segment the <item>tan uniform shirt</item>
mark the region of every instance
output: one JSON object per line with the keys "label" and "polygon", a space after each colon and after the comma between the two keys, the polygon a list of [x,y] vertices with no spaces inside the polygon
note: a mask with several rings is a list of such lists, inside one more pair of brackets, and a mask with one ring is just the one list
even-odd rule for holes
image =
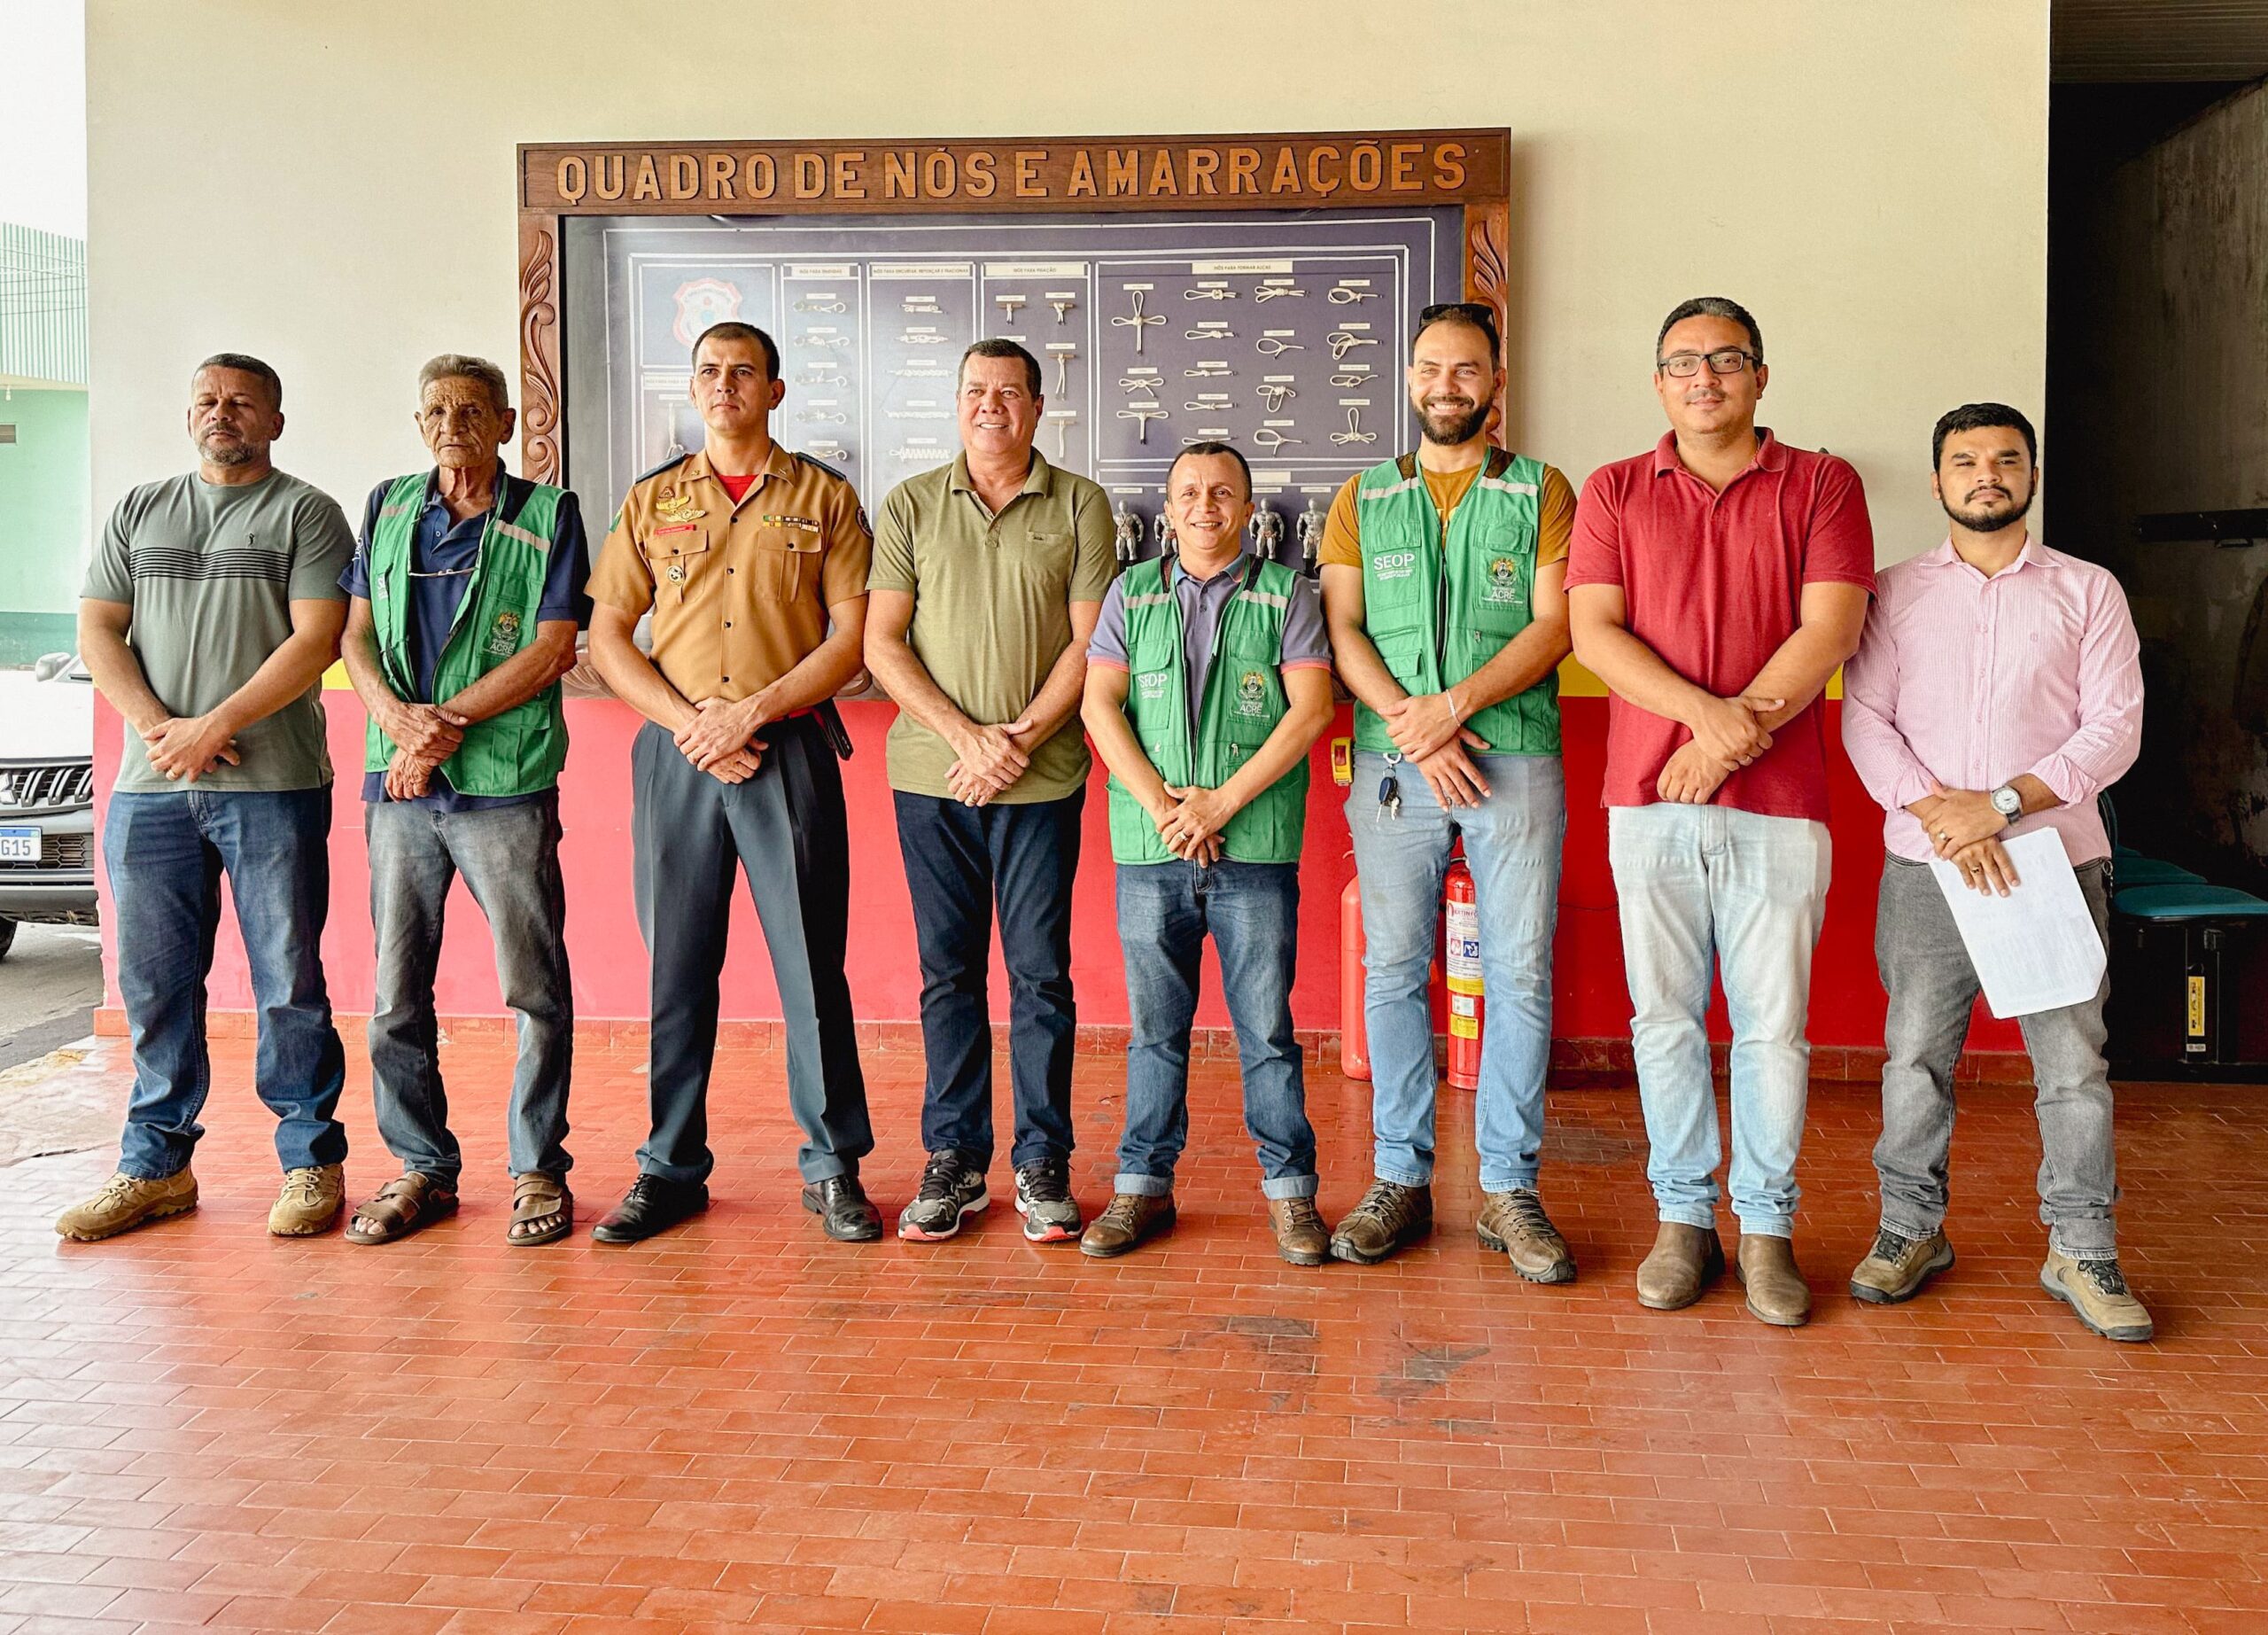
{"label": "tan uniform shirt", "polygon": [[588,586],[593,600],[635,617],[652,610],[652,661],[664,678],[689,702],[749,697],[790,671],[827,639],[829,606],[865,594],[873,535],[850,482],[775,445],[760,478],[735,505],[702,451],[633,483],[613,524]]}

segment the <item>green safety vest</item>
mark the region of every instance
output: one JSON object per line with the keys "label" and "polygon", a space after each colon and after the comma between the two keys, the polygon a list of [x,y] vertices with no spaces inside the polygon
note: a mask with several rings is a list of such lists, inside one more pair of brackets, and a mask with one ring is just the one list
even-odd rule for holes
{"label": "green safety vest", "polygon": [[[534,639],[550,550],[556,542],[563,490],[500,475],[498,502],[488,516],[475,564],[435,669],[432,700],[416,700],[408,648],[413,535],[426,499],[430,473],[399,477],[388,487],[369,541],[367,571],[380,665],[389,686],[404,700],[442,702],[525,649]],[[555,682],[523,704],[464,728],[462,744],[440,768],[450,787],[463,796],[493,797],[538,793],[555,786],[566,756],[567,739],[560,686]],[[366,735],[366,771],[382,771],[397,748],[372,719]],[[509,520],[505,514],[512,494],[525,494]]]}
{"label": "green safety vest", "polygon": [[[1253,557],[1223,612],[1192,745],[1186,705],[1186,668],[1182,611],[1170,582],[1171,557],[1161,557],[1154,568],[1130,569],[1122,582],[1129,667],[1128,718],[1151,764],[1169,785],[1218,788],[1259,750],[1287,712],[1281,672],[1284,629],[1297,577],[1286,566]],[[1301,855],[1309,771],[1306,757],[1234,815],[1223,829],[1223,857],[1245,863],[1290,863]],[[1114,860],[1122,864],[1153,864],[1176,860],[1157,834],[1153,819],[1115,775],[1110,781],[1110,826]]]}
{"label": "green safety vest", "polygon": [[[1484,468],[1444,527],[1414,454],[1383,463],[1361,474],[1355,495],[1363,565],[1365,631],[1386,668],[1410,695],[1434,694],[1481,669],[1531,622],[1543,464],[1491,447]],[[1497,753],[1543,755],[1560,751],[1556,670],[1521,693],[1476,712],[1464,722]],[[1394,745],[1381,717],[1357,702],[1355,744],[1363,750],[1391,754]]]}

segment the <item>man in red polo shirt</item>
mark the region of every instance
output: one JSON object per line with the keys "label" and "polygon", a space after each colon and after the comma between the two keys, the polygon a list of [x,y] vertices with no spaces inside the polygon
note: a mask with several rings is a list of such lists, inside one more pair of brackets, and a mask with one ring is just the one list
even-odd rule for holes
{"label": "man in red polo shirt", "polygon": [[1612,689],[1604,801],[1634,1016],[1631,1030],[1661,1229],[1635,1280],[1642,1304],[1672,1310],[1696,1301],[1726,1265],[1713,1223],[1720,1143],[1705,1024],[1714,955],[1733,1024],[1730,1194],[1742,1229],[1736,1265],[1752,1315],[1782,1327],[1805,1322],[1811,1302],[1790,1244],[1808,1074],[1807,1011],[1810,967],[1830,873],[1825,740],[1816,700],[1834,671],[1855,651],[1873,588],[1873,540],[1860,478],[1844,460],[1783,445],[1754,420],[1767,378],[1757,323],[1737,302],[1705,296],[1675,307],[1658,333],[1653,381],[1672,429],[1651,451],[1593,472],[1579,501],[1566,580],[1575,656]]}

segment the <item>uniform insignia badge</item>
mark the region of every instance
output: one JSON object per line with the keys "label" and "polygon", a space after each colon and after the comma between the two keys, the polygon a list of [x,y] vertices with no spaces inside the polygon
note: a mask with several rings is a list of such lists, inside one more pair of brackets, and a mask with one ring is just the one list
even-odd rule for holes
{"label": "uniform insignia badge", "polygon": [[1239,714],[1256,717],[1263,712],[1266,695],[1265,675],[1255,668],[1244,673],[1239,681],[1238,689]]}
{"label": "uniform insignia badge", "polygon": [[1515,602],[1520,599],[1520,564],[1515,557],[1497,557],[1491,560],[1488,569],[1488,586],[1485,593],[1487,601],[1502,603]]}
{"label": "uniform insignia badge", "polygon": [[821,525],[816,520],[798,516],[784,514],[762,514],[760,520],[766,525],[802,528],[819,533]]}
{"label": "uniform insignia badge", "polygon": [[656,498],[655,508],[656,515],[661,521],[672,524],[688,522],[706,516],[705,510],[697,506],[692,495],[680,492],[672,492]]}
{"label": "uniform insignia badge", "polygon": [[510,611],[503,611],[495,615],[486,643],[486,651],[489,657],[509,658],[517,650],[522,620],[517,613]]}
{"label": "uniform insignia badge", "polygon": [[685,583],[687,577],[686,564],[681,561],[671,561],[664,569],[664,576],[672,584],[681,586]]}

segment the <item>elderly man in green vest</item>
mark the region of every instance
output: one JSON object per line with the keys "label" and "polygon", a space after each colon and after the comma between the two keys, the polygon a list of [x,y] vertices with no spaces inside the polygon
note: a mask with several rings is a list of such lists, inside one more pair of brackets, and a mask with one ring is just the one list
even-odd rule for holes
{"label": "elderly man in green vest", "polygon": [[515,425],[504,374],[485,359],[446,354],[421,370],[416,423],[436,466],[381,483],[370,494],[358,549],[341,581],[352,598],[343,657],[369,714],[363,798],[378,972],[369,1039],[378,1131],[404,1171],[356,1211],[346,1236],[364,1244],[393,1241],[456,1211],[461,1159],[438,1062],[433,985],[450,884],[460,875],[490,923],[501,996],[517,1017],[518,1051],[507,1128],[514,1198],[507,1241],[517,1246],[555,1242],[572,1230],[565,1139],[572,1027],[556,784],[568,747],[558,681],[573,663],[588,569],[586,541],[575,494],[506,474],[500,455]]}
{"label": "elderly man in green vest", "polygon": [[1339,673],[1356,697],[1354,785],[1348,804],[1367,940],[1365,1018],[1373,1071],[1374,1185],[1333,1234],[1336,1257],[1371,1265],[1431,1232],[1437,1081],[1426,991],[1445,870],[1459,840],[1475,884],[1486,1006],[1475,1132],[1482,1189],[1478,1238],[1533,1282],[1568,1282],[1576,1265],[1537,1194],[1550,1039],[1551,947],[1565,817],[1555,670],[1570,649],[1562,583],[1575,497],[1558,471],[1489,444],[1487,421],[1504,383],[1494,312],[1484,305],[1450,302],[1423,311],[1406,380],[1423,445],[1349,479],[1331,507],[1320,556],[1324,596]]}
{"label": "elderly man in green vest", "polygon": [[1178,551],[1130,569],[1107,592],[1089,650],[1083,719],[1111,774],[1109,817],[1130,1021],[1125,1125],[1113,1202],[1082,1234],[1082,1251],[1098,1258],[1124,1254],[1172,1226],[1174,1168],[1186,1139],[1188,1063],[1204,938],[1213,936],[1240,1055],[1247,1128],[1257,1145],[1270,1220],[1280,1256],[1295,1265],[1321,1265],[1328,1257],[1328,1234],[1316,1208],[1316,1139],[1305,1112],[1302,1062],[1289,1005],[1297,952],[1298,878],[1311,747],[1332,713],[1329,645],[1313,584],[1241,546],[1254,508],[1248,463],[1231,444],[1203,440],[1184,449],[1169,471],[1166,505]]}

